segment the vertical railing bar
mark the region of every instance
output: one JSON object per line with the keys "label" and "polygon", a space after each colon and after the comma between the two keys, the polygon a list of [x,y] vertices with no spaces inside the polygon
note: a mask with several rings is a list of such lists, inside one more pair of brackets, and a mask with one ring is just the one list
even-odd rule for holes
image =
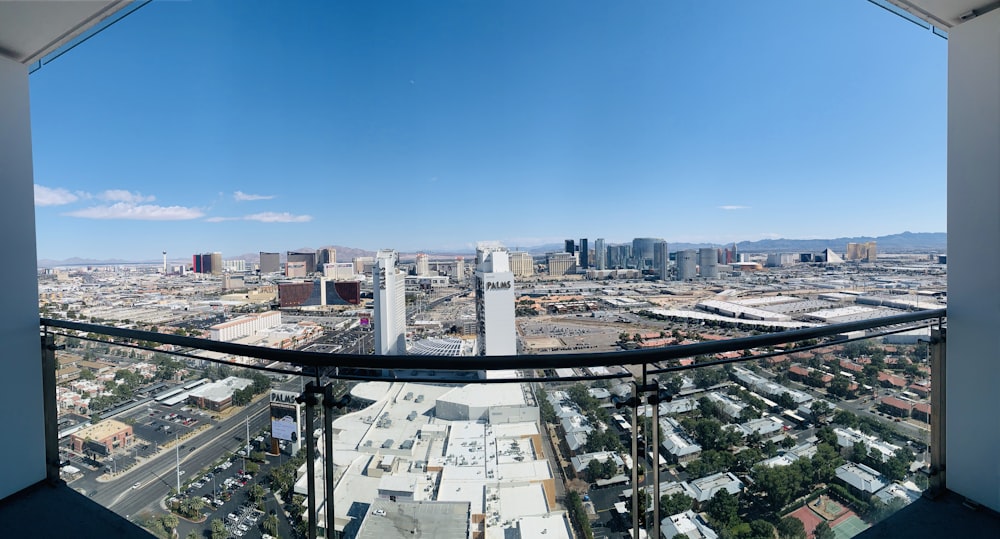
{"label": "vertical railing bar", "polygon": [[653,418],[651,426],[653,433],[653,444],[651,452],[647,444],[647,453],[651,453],[651,458],[654,469],[653,520],[653,537],[660,538],[660,515],[659,506],[660,492],[659,441],[659,411],[660,401],[659,386],[658,381],[654,383],[654,392],[646,400],[652,400],[653,412]]}
{"label": "vertical railing bar", "polygon": [[58,485],[60,474],[58,443],[58,413],[56,401],[56,360],[55,353],[57,349],[54,342],[54,336],[47,331],[41,337],[43,409],[45,448],[46,481],[53,486]]}
{"label": "vertical railing bar", "polygon": [[333,410],[335,405],[332,382],[324,385],[323,402],[324,416],[323,420],[324,444],[325,488],[324,488],[326,516],[325,522],[326,530],[325,537],[332,538],[336,536],[335,527],[334,481],[333,448],[333,430],[332,426],[333,418]]}
{"label": "vertical railing bar", "polygon": [[946,480],[946,407],[947,403],[946,392],[947,379],[946,340],[946,330],[942,319],[938,319],[938,327],[932,330],[929,346],[930,351],[931,371],[930,463],[928,488],[924,495],[929,498],[935,498],[943,493],[947,487]]}
{"label": "vertical railing bar", "polygon": [[631,472],[632,492],[632,521],[633,537],[639,539],[639,492],[638,469],[640,463],[638,457],[638,439],[640,427],[640,422],[638,421],[639,393],[639,388],[637,382],[633,379],[631,404],[632,408],[632,468]]}
{"label": "vertical railing bar", "polygon": [[305,435],[306,441],[307,476],[308,539],[317,539],[317,528],[315,470],[316,444],[313,436],[311,427],[314,421],[314,410],[317,400],[313,392],[316,389],[311,381],[306,387],[304,392],[298,399],[305,403],[306,424],[307,426]]}

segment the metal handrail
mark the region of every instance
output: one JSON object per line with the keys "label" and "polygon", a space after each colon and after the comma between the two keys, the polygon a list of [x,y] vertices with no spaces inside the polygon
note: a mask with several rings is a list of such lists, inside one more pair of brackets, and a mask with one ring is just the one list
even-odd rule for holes
{"label": "metal handrail", "polygon": [[[515,355],[489,356],[478,361],[465,357],[439,356],[376,356],[361,354],[335,354],[269,348],[79,322],[46,318],[40,318],[41,328],[54,328],[100,334],[124,339],[155,342],[183,347],[315,368],[340,368],[436,371],[480,371],[607,367],[631,365],[643,365],[700,356],[773,346],[890,326],[900,326],[896,332],[909,330],[908,324],[946,318],[946,309],[942,308],[810,328],[805,328],[724,340],[703,342],[652,349],[590,353],[563,353],[539,355]],[[340,376],[344,378],[367,379],[363,376]],[[757,357],[748,357],[739,360],[751,360]]]}

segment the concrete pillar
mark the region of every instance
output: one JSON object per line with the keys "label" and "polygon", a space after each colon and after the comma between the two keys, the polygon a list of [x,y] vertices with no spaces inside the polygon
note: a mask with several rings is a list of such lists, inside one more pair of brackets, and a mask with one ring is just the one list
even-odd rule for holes
{"label": "concrete pillar", "polygon": [[45,452],[41,355],[38,333],[38,305],[33,183],[28,76],[26,66],[0,56],[0,190],[0,250],[5,253],[0,268],[0,283],[3,287],[0,315],[0,410],[4,410],[1,426],[6,441],[0,444],[0,499],[45,479]]}
{"label": "concrete pillar", "polygon": [[949,32],[948,101],[948,220],[949,292],[947,358],[949,362],[946,386],[947,485],[948,489],[1000,512],[1000,401],[997,396],[1000,385],[1000,281],[1000,9],[956,26]]}

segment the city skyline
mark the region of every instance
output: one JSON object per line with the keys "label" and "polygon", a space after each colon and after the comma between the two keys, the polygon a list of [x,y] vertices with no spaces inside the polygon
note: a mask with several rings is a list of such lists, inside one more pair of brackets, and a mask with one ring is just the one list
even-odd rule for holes
{"label": "city skyline", "polygon": [[[836,252],[850,253],[852,242],[860,242],[891,240],[891,243],[882,244],[881,248],[887,253],[946,252],[946,232],[919,233],[905,232],[877,237],[870,236],[798,239],[785,238],[757,240],[753,242],[743,241],[719,244],[676,242],[667,239],[662,242],[668,244],[668,253],[674,253],[687,249],[715,248],[722,250],[730,248],[736,243],[745,252],[757,254],[819,251],[830,247]],[[301,251],[320,253],[325,249],[343,250],[343,255],[353,260],[359,256],[372,257],[384,248],[370,248],[330,244],[317,247],[305,247],[277,252],[258,251],[243,253],[224,253],[218,250],[207,253],[154,253],[174,264],[181,262],[194,268],[192,257],[221,254],[224,260],[257,260],[260,255],[267,255],[269,272],[279,271],[274,269],[289,253],[296,254]],[[132,259],[71,257],[66,259],[38,259],[44,265],[110,263],[162,264],[162,258],[136,258]],[[475,250],[440,251],[421,249],[405,252],[387,248],[398,253],[401,258],[410,261],[422,255],[433,258],[461,256],[475,256]],[[530,246],[512,246],[510,252],[527,252],[535,256],[554,253],[561,254],[563,245],[555,243]],[[632,249],[634,239],[604,243],[606,249],[624,247]],[[798,247],[773,247],[775,243],[782,244],[786,242],[793,244]]]}
{"label": "city skyline", "polygon": [[[31,75],[38,258],[157,259],[160,252],[240,254],[336,244],[415,251],[471,252],[482,238],[524,248],[586,237],[624,244],[636,233],[664,237],[670,242],[723,244],[767,238],[837,237],[945,230],[945,42],[865,2],[810,5],[786,2],[749,6],[734,2],[709,19],[687,4],[615,6],[593,4],[462,4],[378,6],[339,5],[289,11],[270,4],[193,3],[153,3]],[[910,55],[894,54],[902,42]]]}

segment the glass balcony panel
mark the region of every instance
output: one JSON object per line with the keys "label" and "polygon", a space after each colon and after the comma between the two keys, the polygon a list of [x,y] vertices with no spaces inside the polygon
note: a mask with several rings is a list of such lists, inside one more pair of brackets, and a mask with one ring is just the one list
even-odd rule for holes
{"label": "glass balcony panel", "polygon": [[[677,347],[654,350],[655,363],[635,363],[633,352],[602,357],[603,366],[553,367],[545,356],[527,356],[521,369],[453,372],[424,368],[415,356],[413,370],[349,369],[332,366],[302,367],[251,356],[269,353],[247,348],[247,356],[228,356],[193,347],[182,348],[60,329],[57,378],[62,473],[72,488],[155,533],[175,525],[181,534],[242,533],[312,534],[310,514],[318,536],[326,535],[328,505],[337,535],[362,537],[377,532],[393,510],[423,524],[443,521],[427,510],[461,513],[466,531],[477,537],[524,534],[619,536],[638,526],[663,536],[692,526],[723,534],[802,529],[808,533],[853,536],[916,499],[928,484],[930,375],[927,336],[879,336],[846,341],[784,339],[780,344],[684,357]],[[580,355],[581,365],[596,357]]]}

